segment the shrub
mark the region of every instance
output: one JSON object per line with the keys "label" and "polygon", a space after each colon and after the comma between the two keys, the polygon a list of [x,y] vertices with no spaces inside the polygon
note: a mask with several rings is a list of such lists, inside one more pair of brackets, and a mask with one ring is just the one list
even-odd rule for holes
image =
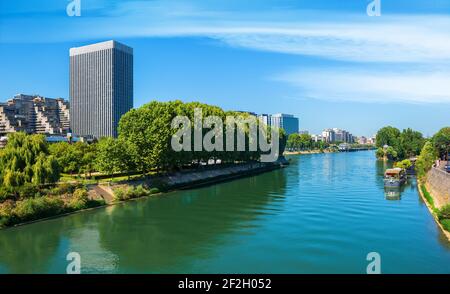
{"label": "shrub", "polygon": [[141,197],[146,196],[150,194],[148,190],[146,189],[141,185],[138,186],[132,190],[135,197]]}
{"label": "shrub", "polygon": [[1,202],[7,199],[11,196],[10,194],[7,190],[2,187],[0,187],[0,202]]}
{"label": "shrub", "polygon": [[14,210],[15,204],[14,206],[14,201],[10,200],[8,200],[1,204],[0,205],[0,228],[9,225],[12,221],[12,220],[14,217]]}
{"label": "shrub", "polygon": [[79,188],[75,190],[69,203],[69,207],[74,210],[78,210],[83,209],[88,207],[89,198],[88,197],[88,192],[83,188],[81,189]]}
{"label": "shrub", "polygon": [[425,186],[426,185],[421,185],[421,187],[420,187],[423,194],[426,199],[430,205],[434,208],[434,201],[432,197],[428,191],[427,190]]}
{"label": "shrub", "polygon": [[56,195],[69,194],[73,194],[77,188],[81,188],[69,183],[62,183],[53,189],[52,190],[52,195],[53,193]]}
{"label": "shrub", "polygon": [[441,221],[441,223],[443,227],[446,231],[450,232],[450,219],[445,219]]}
{"label": "shrub", "polygon": [[18,189],[18,193],[20,198],[25,199],[23,198],[28,198],[39,197],[40,195],[39,187],[38,186],[31,183],[25,183],[24,185],[19,188]]}
{"label": "shrub", "polygon": [[114,196],[113,194],[114,201],[121,201],[130,199],[130,196],[128,192],[128,189],[122,188],[117,188],[115,189],[114,190]]}
{"label": "shrub", "polygon": [[438,216],[439,220],[441,220],[450,219],[450,204],[447,204],[447,205],[441,208],[438,212]]}
{"label": "shrub", "polygon": [[149,194],[155,194],[160,193],[160,190],[157,188],[152,188],[149,190]]}
{"label": "shrub", "polygon": [[29,221],[47,217],[59,214],[64,211],[64,203],[61,199],[53,197],[42,197],[38,198],[30,198],[16,202],[16,205],[13,211],[13,213],[19,221]]}

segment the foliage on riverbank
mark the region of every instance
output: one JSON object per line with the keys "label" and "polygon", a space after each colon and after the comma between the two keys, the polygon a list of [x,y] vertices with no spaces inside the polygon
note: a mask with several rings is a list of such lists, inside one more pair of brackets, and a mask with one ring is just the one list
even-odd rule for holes
{"label": "foliage on riverbank", "polygon": [[421,184],[420,186],[421,192],[422,190],[423,195],[432,208],[435,209],[434,199],[433,199],[431,195],[427,190],[425,186],[426,185]]}
{"label": "foliage on riverbank", "polygon": [[123,201],[135,198],[138,198],[151,195],[152,194],[156,194],[160,192],[161,191],[157,188],[146,189],[141,185],[140,185],[136,187],[121,187],[114,189],[114,201],[118,202],[119,201]]}
{"label": "foliage on riverbank", "polygon": [[8,135],[8,142],[5,148],[0,151],[0,201],[9,198],[17,198],[27,193],[29,188],[52,184],[58,181],[60,176],[60,166],[55,157],[50,154],[48,149],[48,145],[43,135],[27,135],[23,133],[16,133]]}
{"label": "foliage on riverbank", "polygon": [[424,180],[425,177],[427,173],[432,167],[437,157],[436,151],[434,147],[433,146],[432,142],[428,141],[424,146],[416,162],[416,169],[417,175],[420,179]]}
{"label": "foliage on riverbank", "polygon": [[323,151],[325,149],[329,147],[329,144],[325,142],[321,141],[315,142],[309,134],[301,134],[293,133],[295,134],[290,134],[287,140],[286,147],[289,151],[304,151],[319,150]]}
{"label": "foliage on riverbank", "polygon": [[104,205],[104,200],[95,200],[89,199],[86,187],[64,184],[62,185],[47,189],[37,189],[35,194],[28,194],[17,199],[9,199],[0,203],[0,228],[40,219],[59,215],[93,207]]}
{"label": "foliage on riverbank", "polygon": [[422,194],[431,207],[433,212],[436,216],[439,222],[445,230],[450,232],[450,204],[448,204],[440,208],[440,209],[435,207],[434,200],[431,194],[429,193],[424,184],[420,184],[420,187]]}
{"label": "foliage on riverbank", "polygon": [[376,136],[377,158],[385,158],[391,160],[401,160],[418,155],[422,148],[425,143],[425,140],[422,133],[413,130],[409,128],[405,129],[401,132],[396,127],[388,126],[384,127],[378,131]]}

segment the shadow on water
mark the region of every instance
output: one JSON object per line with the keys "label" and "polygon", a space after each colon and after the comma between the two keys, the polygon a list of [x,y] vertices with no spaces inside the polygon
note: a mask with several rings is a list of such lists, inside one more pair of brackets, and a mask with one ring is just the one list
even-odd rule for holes
{"label": "shadow on water", "polygon": [[8,273],[21,273],[64,272],[66,264],[65,257],[68,252],[73,251],[81,252],[84,272],[172,272],[184,262],[189,263],[201,258],[206,258],[212,254],[217,254],[217,247],[230,240],[226,236],[236,230],[244,231],[258,225],[258,221],[278,211],[264,208],[270,203],[283,201],[282,192],[286,183],[285,173],[282,169],[260,175],[198,189],[180,191],[121,204],[98,210],[85,212],[61,218],[6,230],[0,232],[0,273],[4,267]]}

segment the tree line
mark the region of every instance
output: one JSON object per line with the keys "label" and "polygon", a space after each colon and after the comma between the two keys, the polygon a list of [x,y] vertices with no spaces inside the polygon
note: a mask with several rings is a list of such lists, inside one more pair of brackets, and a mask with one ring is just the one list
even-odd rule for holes
{"label": "tree line", "polygon": [[[119,123],[118,138],[103,138],[92,144],[80,142],[72,143],[64,142],[48,144],[43,135],[27,135],[23,133],[14,133],[9,135],[6,147],[0,151],[0,195],[18,195],[25,185],[34,185],[38,186],[56,183],[60,178],[61,173],[76,175],[85,174],[88,178],[94,171],[109,175],[116,173],[135,173],[146,174],[152,171],[172,171],[187,167],[191,168],[206,163],[211,160],[215,162],[219,160],[224,164],[239,162],[259,161],[262,150],[249,151],[250,137],[248,127],[244,126],[245,142],[245,151],[197,151],[193,148],[189,151],[176,152],[171,147],[171,141],[172,137],[178,129],[171,126],[173,118],[177,116],[185,116],[194,122],[194,109],[202,109],[203,117],[216,116],[225,121],[227,116],[236,116],[247,117],[251,114],[223,110],[219,107],[197,102],[185,103],[179,101],[161,102],[153,101],[123,115]],[[286,137],[284,131],[280,129],[280,148],[279,155],[283,153],[286,143]],[[215,124],[202,129],[203,135],[215,128]],[[222,131],[226,133],[226,126]]]}
{"label": "tree line", "polygon": [[400,162],[401,167],[409,166],[408,159],[413,157],[417,157],[416,164],[416,170],[419,177],[423,177],[432,166],[437,159],[445,160],[449,160],[450,144],[450,127],[445,127],[441,129],[430,138],[424,138],[422,134],[409,128],[402,131],[391,126],[387,126],[378,131],[376,137],[376,145],[378,148],[376,153],[377,157]]}
{"label": "tree line", "polygon": [[329,145],[329,144],[325,142],[321,141],[317,141],[317,142],[312,139],[311,135],[307,134],[303,134],[293,133],[295,134],[290,134],[287,140],[286,148],[290,151],[295,151],[316,150],[322,150],[330,146]]}

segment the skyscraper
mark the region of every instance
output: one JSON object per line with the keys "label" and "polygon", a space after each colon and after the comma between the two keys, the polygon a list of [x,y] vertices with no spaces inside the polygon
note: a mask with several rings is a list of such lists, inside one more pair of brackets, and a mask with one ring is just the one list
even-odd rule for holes
{"label": "skyscraper", "polygon": [[74,135],[99,138],[104,137],[116,137],[118,124],[121,116],[133,107],[133,49],[115,41],[108,41],[70,49],[70,92],[71,114],[71,127]]}
{"label": "skyscraper", "polygon": [[280,114],[275,114],[271,116],[271,126],[274,127],[278,128],[282,128],[285,130],[287,137],[291,134],[298,133],[299,131],[299,122],[298,118],[297,118],[292,115],[279,113]]}

